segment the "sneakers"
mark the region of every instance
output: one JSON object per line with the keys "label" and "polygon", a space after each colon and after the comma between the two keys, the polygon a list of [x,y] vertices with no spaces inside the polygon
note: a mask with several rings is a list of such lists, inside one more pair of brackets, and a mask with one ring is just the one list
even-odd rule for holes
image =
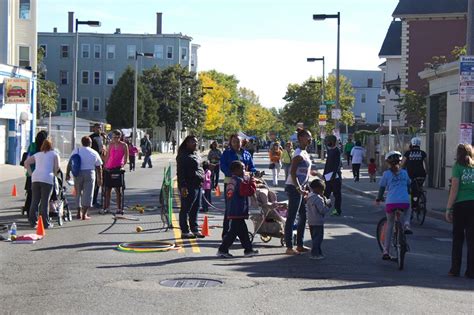
{"label": "sneakers", "polygon": [[330,215],[333,216],[339,216],[341,215],[341,211],[336,209],[333,209]]}
{"label": "sneakers", "polygon": [[288,255],[298,255],[301,253],[296,250],[292,248],[287,248],[285,254]]}
{"label": "sneakers", "polygon": [[244,251],[244,256],[247,257],[252,257],[258,254],[260,252],[257,250],[253,250],[253,249],[249,251]]}
{"label": "sneakers", "polygon": [[100,211],[99,209],[99,214],[104,215],[109,213],[110,211],[107,209],[101,209]]}
{"label": "sneakers", "polygon": [[384,252],[382,256],[382,259],[385,260],[390,260],[391,258],[389,254],[387,253],[389,252]]}
{"label": "sneakers", "polygon": [[322,255],[311,255],[309,258],[313,260],[321,260],[325,259],[325,256],[321,254]]}
{"label": "sneakers", "polygon": [[305,246],[297,246],[296,249],[296,251],[300,253],[304,253],[310,251],[310,248],[309,248]]}
{"label": "sneakers", "polygon": [[196,238],[205,238],[205,236],[200,232],[192,232],[192,233],[195,237]]}
{"label": "sneakers", "polygon": [[407,224],[404,228],[404,234],[409,235],[413,234],[413,233],[409,226]]}
{"label": "sneakers", "polygon": [[233,258],[233,255],[229,254],[231,253],[218,251],[216,255],[217,257],[222,258]]}
{"label": "sneakers", "polygon": [[181,236],[182,239],[195,239],[196,237],[196,235],[192,233],[188,233],[190,232],[186,233],[182,233]]}

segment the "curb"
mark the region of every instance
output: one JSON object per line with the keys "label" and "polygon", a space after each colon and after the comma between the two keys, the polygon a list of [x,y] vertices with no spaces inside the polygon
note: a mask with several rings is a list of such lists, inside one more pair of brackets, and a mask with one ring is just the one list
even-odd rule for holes
{"label": "curb", "polygon": [[[378,196],[375,194],[363,191],[350,186],[344,183],[342,183],[342,187],[354,193],[372,200],[375,200]],[[443,221],[445,221],[445,217],[443,212],[432,209],[430,210],[432,211],[427,211],[426,216],[435,219]]]}

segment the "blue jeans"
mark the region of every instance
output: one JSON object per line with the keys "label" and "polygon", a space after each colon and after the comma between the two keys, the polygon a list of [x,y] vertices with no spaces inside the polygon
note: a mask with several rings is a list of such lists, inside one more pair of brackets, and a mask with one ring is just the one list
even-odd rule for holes
{"label": "blue jeans", "polygon": [[315,256],[322,255],[321,245],[323,240],[324,234],[324,226],[322,225],[316,225],[314,226],[310,226],[310,231],[312,240],[312,244],[311,255]]}
{"label": "blue jeans", "polygon": [[[179,222],[180,228],[182,233],[189,233],[189,231],[194,232],[198,232],[197,214],[199,209],[201,208],[201,201],[202,195],[201,188],[188,188],[188,195],[184,199],[181,195],[181,208],[179,214]],[[188,216],[189,218],[189,227],[188,224]]]}
{"label": "blue jeans", "polygon": [[305,201],[302,195],[297,191],[295,186],[291,185],[286,185],[285,191],[287,192],[289,200],[288,207],[288,213],[285,225],[285,240],[287,248],[293,248],[292,239],[293,231],[293,227],[297,214],[299,214],[298,226],[297,227],[297,246],[303,246],[303,241],[305,229],[306,221],[306,214]]}

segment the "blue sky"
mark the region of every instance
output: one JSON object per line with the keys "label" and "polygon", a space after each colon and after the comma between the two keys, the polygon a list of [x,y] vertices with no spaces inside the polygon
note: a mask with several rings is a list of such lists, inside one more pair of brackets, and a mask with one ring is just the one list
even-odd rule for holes
{"label": "blue sky", "polygon": [[307,63],[305,58],[325,56],[327,61],[326,68],[328,74],[336,65],[336,37],[337,27],[336,20],[329,20],[318,22],[312,20],[312,14],[318,13],[331,14],[341,11],[341,69],[361,69],[374,70],[383,61],[378,58],[378,53],[390,22],[392,13],[399,0],[194,0],[136,0],[132,1],[120,0],[39,0],[38,5],[38,31],[52,31],[53,27],[58,27],[59,32],[67,32],[67,11],[74,11],[77,18],[85,20],[99,20],[103,23],[100,29],[90,29],[102,33],[113,33],[116,28],[121,28],[122,33],[154,33],[156,29],[156,12],[163,12],[163,33],[181,33],[194,37],[194,42],[201,45],[198,55],[199,61],[199,70],[215,69],[219,71],[234,75],[240,80],[240,84],[255,91],[260,98],[262,105],[269,107],[282,107],[285,103],[283,99],[288,83],[300,83],[312,75],[322,75],[322,66],[317,63]]}

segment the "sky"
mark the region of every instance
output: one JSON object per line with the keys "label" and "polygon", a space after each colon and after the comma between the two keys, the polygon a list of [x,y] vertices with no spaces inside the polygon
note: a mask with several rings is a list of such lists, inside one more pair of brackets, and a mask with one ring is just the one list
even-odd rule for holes
{"label": "sky", "polygon": [[194,0],[50,0],[38,0],[38,32],[51,32],[55,26],[59,32],[67,32],[68,12],[75,11],[75,17],[84,20],[99,20],[103,25],[98,29],[92,28],[87,32],[112,33],[119,27],[122,33],[156,33],[156,12],[163,12],[163,34],[180,33],[193,37],[193,42],[201,46],[198,52],[198,71],[215,70],[236,76],[240,86],[253,90],[259,97],[261,104],[266,107],[282,107],[286,104],[283,98],[289,83],[301,83],[310,77],[322,75],[322,62],[306,63],[306,57],[326,57],[326,75],[336,68],[337,20],[313,21],[312,14],[335,14],[341,11],[341,38],[340,69],[376,70],[382,60],[378,58],[378,53],[392,19],[391,15],[399,0]]}

